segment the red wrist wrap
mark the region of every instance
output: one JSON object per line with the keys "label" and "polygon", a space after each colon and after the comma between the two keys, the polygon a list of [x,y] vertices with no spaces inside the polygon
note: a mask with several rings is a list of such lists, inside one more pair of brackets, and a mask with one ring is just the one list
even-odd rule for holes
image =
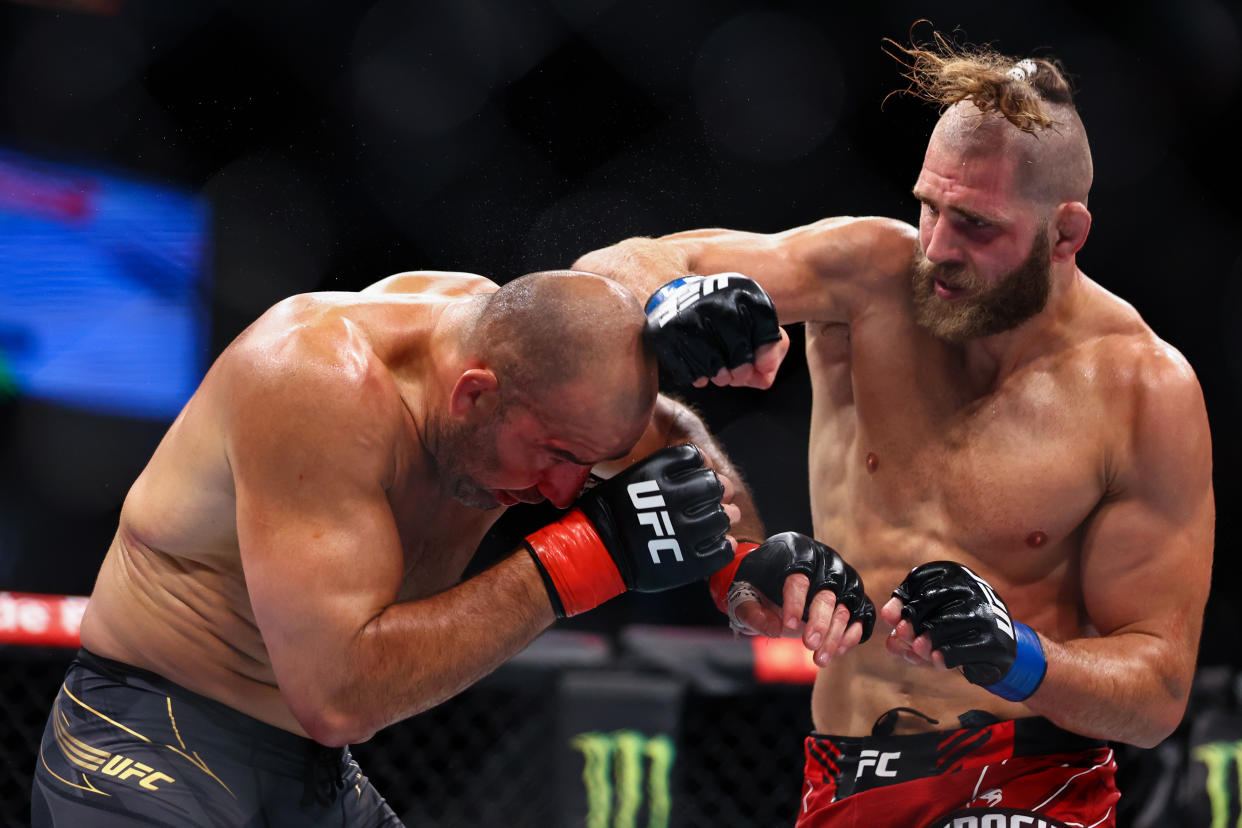
{"label": "red wrist wrap", "polygon": [[626,586],[618,569],[591,522],[580,509],[574,508],[559,520],[527,536],[526,541],[549,577],[561,601],[567,617],[589,610],[626,591]]}
{"label": "red wrist wrap", "polygon": [[760,545],[749,541],[738,541],[736,548],[735,556],[731,562],[711,576],[708,581],[710,592],[717,608],[724,613],[728,612],[727,595],[737,570],[743,558]]}

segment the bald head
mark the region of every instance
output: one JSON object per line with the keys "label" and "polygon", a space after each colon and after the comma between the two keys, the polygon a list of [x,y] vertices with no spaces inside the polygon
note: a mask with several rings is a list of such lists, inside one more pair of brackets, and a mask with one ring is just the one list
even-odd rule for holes
{"label": "bald head", "polygon": [[617,406],[648,412],[656,395],[655,357],[644,346],[642,334],[645,318],[639,299],[620,284],[595,274],[576,271],[544,271],[517,277],[492,293],[470,332],[471,347],[501,378],[502,395],[525,404],[544,400],[572,385],[600,395],[610,395]]}
{"label": "bald head", "polygon": [[999,156],[1013,164],[1018,194],[1038,204],[1051,207],[1064,202],[1086,202],[1094,173],[1087,135],[1073,102],[1072,91],[1059,65],[1051,60],[1008,57],[988,48],[958,47],[936,32],[932,44],[907,48],[895,44],[912,86],[908,91],[945,108],[930,140],[965,157]]}
{"label": "bald head", "polygon": [[1001,114],[981,110],[972,100],[955,103],[944,112],[932,134],[931,141],[938,142],[965,158],[974,157],[997,156],[1012,163],[1018,194],[1037,204],[1052,207],[1065,202],[1087,202],[1093,174],[1092,160],[1084,128],[1076,112],[1071,106],[1047,107],[1056,117],[1052,126],[1031,132],[1016,128]]}

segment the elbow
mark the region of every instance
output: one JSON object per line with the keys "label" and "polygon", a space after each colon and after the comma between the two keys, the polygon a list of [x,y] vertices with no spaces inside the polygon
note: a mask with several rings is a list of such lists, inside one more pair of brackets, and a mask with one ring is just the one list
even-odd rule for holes
{"label": "elbow", "polygon": [[1142,744],[1135,742],[1136,746],[1148,749],[1155,747],[1173,734],[1182,723],[1189,701],[1194,675],[1194,664],[1192,661],[1184,671],[1177,671],[1165,674],[1161,686],[1163,697],[1155,709],[1151,711],[1148,739]]}
{"label": "elbow", "polygon": [[1182,722],[1188,702],[1188,691],[1180,693],[1172,692],[1172,688],[1166,685],[1165,689],[1169,691],[1164,697],[1132,718],[1134,728],[1118,740],[1142,749],[1151,749],[1159,745],[1173,734]]}
{"label": "elbow", "polygon": [[356,705],[348,705],[325,698],[304,698],[297,699],[286,697],[292,713],[308,737],[319,744],[330,747],[341,747],[368,741],[382,725],[376,723],[373,716],[368,715]]}
{"label": "elbow", "polygon": [[299,723],[306,732],[308,737],[319,744],[329,747],[342,747],[367,741],[372,737],[378,728],[372,726],[357,716],[338,710],[321,710],[314,713],[297,716]]}
{"label": "elbow", "polygon": [[609,275],[610,266],[614,260],[621,259],[634,254],[633,248],[640,243],[638,239],[627,239],[607,247],[591,251],[579,257],[571,266],[572,270]]}
{"label": "elbow", "polygon": [[1187,699],[1183,696],[1181,699],[1171,698],[1157,710],[1152,711],[1147,721],[1147,727],[1134,739],[1129,742],[1138,748],[1149,749],[1157,746],[1173,734],[1181,723],[1183,719],[1187,703]]}
{"label": "elbow", "polygon": [[1175,731],[1176,725],[1165,727],[1159,723],[1152,722],[1147,729],[1140,733],[1136,733],[1133,737],[1125,740],[1130,745],[1143,749],[1153,749],[1159,745]]}

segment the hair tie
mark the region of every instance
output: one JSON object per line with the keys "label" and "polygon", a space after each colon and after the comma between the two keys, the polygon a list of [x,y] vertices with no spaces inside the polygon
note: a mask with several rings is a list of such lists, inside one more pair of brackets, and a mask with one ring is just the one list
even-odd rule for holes
{"label": "hair tie", "polygon": [[1010,77],[1020,82],[1029,82],[1038,71],[1038,67],[1034,60],[1028,58],[1018,61],[1006,74]]}

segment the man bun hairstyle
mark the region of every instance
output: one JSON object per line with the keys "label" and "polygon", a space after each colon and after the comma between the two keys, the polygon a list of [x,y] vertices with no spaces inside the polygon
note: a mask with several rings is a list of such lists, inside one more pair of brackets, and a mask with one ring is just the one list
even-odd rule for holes
{"label": "man bun hairstyle", "polygon": [[1059,123],[1047,105],[1074,107],[1073,91],[1061,65],[1055,60],[1040,58],[1019,59],[1003,55],[989,46],[958,45],[938,31],[933,31],[931,43],[917,43],[912,29],[910,46],[906,47],[891,39],[884,39],[885,51],[903,66],[903,75],[911,84],[893,94],[909,94],[938,105],[944,110],[957,103],[969,100],[983,113],[997,113],[1021,131],[1032,134]]}

